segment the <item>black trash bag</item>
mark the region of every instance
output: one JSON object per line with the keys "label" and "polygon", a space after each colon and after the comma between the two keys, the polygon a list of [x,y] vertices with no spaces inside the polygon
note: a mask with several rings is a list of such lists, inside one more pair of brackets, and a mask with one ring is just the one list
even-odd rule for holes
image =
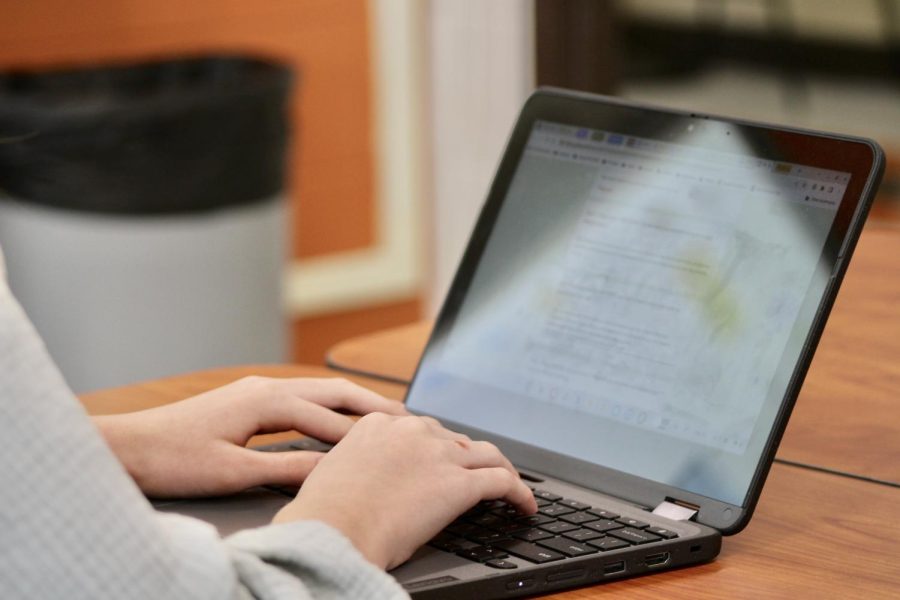
{"label": "black trash bag", "polygon": [[32,73],[17,72],[0,75],[0,190],[20,200],[60,208],[99,213],[150,214],[195,212],[249,203],[271,197],[283,187],[288,130],[286,105],[292,78],[288,68],[258,60],[218,57],[185,59],[126,66]]}

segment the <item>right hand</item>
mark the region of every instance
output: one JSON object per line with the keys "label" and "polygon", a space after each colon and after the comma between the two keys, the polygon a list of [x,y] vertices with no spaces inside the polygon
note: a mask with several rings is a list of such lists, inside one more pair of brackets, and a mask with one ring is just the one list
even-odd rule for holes
{"label": "right hand", "polygon": [[525,514],[533,514],[537,508],[532,492],[520,479],[516,470],[493,444],[475,441],[443,428],[434,418],[409,416],[399,417],[374,412],[360,419],[338,445],[323,458],[305,481],[297,497],[276,515],[274,522],[285,522],[303,519],[321,520],[342,532],[371,563],[388,570],[399,565],[455,518],[481,500],[504,499]]}

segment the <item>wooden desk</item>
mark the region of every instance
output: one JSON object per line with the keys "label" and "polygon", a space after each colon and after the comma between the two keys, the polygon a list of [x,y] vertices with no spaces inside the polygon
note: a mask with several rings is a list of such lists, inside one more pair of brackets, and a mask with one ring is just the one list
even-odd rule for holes
{"label": "wooden desk", "polygon": [[[864,232],[853,258],[779,451],[778,458],[806,463],[900,484],[900,230],[872,225]],[[335,346],[326,357],[330,367],[351,372],[365,372],[402,382],[410,380],[431,328],[429,321],[348,340]]]}
{"label": "wooden desk", "polygon": [[[599,598],[606,594],[626,594],[630,598],[704,599],[779,598],[896,598],[900,588],[900,571],[896,563],[900,540],[900,489],[782,465],[774,465],[754,519],[744,532],[726,540],[720,558],[701,566],[562,593],[553,597],[572,600]],[[93,414],[123,412],[161,405],[210,389],[251,373],[278,377],[330,376],[335,373],[321,368],[297,366],[260,366],[211,370],[82,395],[82,401]],[[403,395],[402,386],[349,377],[394,399]],[[256,440],[262,443],[275,440],[270,435]]]}

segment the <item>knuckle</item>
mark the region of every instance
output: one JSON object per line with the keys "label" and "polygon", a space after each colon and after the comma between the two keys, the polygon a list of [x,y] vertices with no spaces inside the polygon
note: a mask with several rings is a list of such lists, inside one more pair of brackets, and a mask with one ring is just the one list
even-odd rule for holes
{"label": "knuckle", "polygon": [[269,390],[278,385],[281,382],[277,379],[263,376],[252,376],[251,385],[259,388],[265,390]]}
{"label": "knuckle", "polygon": [[421,416],[423,417],[419,417],[424,423],[429,425],[438,427],[442,427],[439,421],[436,419],[432,417],[428,416]]}
{"label": "knuckle", "polygon": [[427,417],[412,416],[410,417],[404,417],[399,420],[399,423],[409,430],[416,432],[428,430]]}
{"label": "knuckle", "polygon": [[246,387],[250,395],[254,397],[261,396],[265,397],[274,394],[277,389],[277,380],[272,378],[256,375],[250,375],[238,381],[245,387]]}
{"label": "knuckle", "polygon": [[486,441],[477,442],[485,452],[497,456],[501,455],[499,448],[494,444],[490,442]]}
{"label": "knuckle", "polygon": [[470,450],[472,447],[471,440],[465,437],[458,439],[454,440],[454,443],[461,448],[465,450]]}
{"label": "knuckle", "polygon": [[264,378],[258,375],[250,375],[242,377],[238,381],[238,383],[249,386],[255,386],[259,384]]}
{"label": "knuckle", "polygon": [[345,378],[341,377],[339,378],[334,378],[332,381],[335,386],[342,389],[352,390],[360,386]]}

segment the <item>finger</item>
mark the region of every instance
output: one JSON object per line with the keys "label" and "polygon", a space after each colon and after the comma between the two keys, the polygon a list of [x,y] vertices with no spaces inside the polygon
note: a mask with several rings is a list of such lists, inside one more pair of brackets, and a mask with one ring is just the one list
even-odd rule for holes
{"label": "finger", "polygon": [[409,414],[402,403],[396,400],[391,400],[364,387],[345,379],[337,378],[299,378],[283,380],[286,392],[329,408],[346,410],[355,414],[362,415],[374,412],[382,412],[393,415],[402,416]]}
{"label": "finger", "polygon": [[537,510],[537,505],[532,492],[521,480],[517,475],[512,475],[507,469],[500,467],[491,467],[472,470],[468,471],[470,484],[480,497],[475,500],[502,499],[514,506],[523,514],[534,514]]}
{"label": "finger", "polygon": [[354,420],[318,404],[294,397],[279,397],[275,396],[262,401],[258,401],[259,408],[257,412],[257,424],[259,432],[275,432],[295,430],[327,442],[336,442],[343,438],[353,425]]}
{"label": "finger", "polygon": [[246,449],[239,449],[246,453],[244,460],[245,477],[248,483],[247,487],[262,485],[294,485],[299,486],[325,455],[324,453],[310,451],[264,452]]}
{"label": "finger", "polygon": [[466,468],[473,469],[497,467],[505,469],[518,478],[518,472],[512,464],[500,451],[496,446],[490,443],[481,441],[470,441],[454,440],[455,445],[459,448],[457,454],[460,465]]}

